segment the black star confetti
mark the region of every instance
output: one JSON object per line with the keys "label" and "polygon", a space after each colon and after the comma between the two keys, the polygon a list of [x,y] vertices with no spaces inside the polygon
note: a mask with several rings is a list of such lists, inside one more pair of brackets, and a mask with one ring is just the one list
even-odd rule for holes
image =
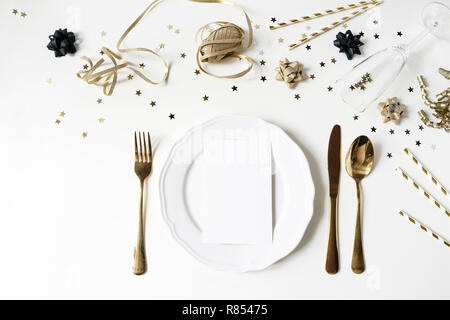
{"label": "black star confetti", "polygon": [[300,95],[299,94],[295,94],[294,97],[296,100],[300,99]]}
{"label": "black star confetti", "polygon": [[362,37],[364,37],[364,35],[365,35],[363,31],[362,31],[358,34]]}
{"label": "black star confetti", "polygon": [[350,87],[350,88],[352,91],[356,89],[355,88],[352,84]]}
{"label": "black star confetti", "polygon": [[331,61],[334,65],[336,63],[336,59],[334,58],[332,58]]}
{"label": "black star confetti", "polygon": [[97,103],[99,104],[102,103],[102,99],[98,98],[100,99],[97,99]]}
{"label": "black star confetti", "polygon": [[310,79],[314,80],[315,79],[315,75],[313,74],[311,74],[310,77]]}
{"label": "black star confetti", "polygon": [[272,22],[276,22],[276,18],[274,17],[272,17],[271,20]]}
{"label": "black star confetti", "polygon": [[353,118],[354,120],[358,120],[359,118],[359,116],[358,115],[354,115]]}
{"label": "black star confetti", "polygon": [[185,53],[181,53],[180,55],[182,59],[183,57],[183,60],[186,56],[186,54]]}
{"label": "black star confetti", "polygon": [[311,46],[310,45],[306,45],[306,50],[311,50]]}
{"label": "black star confetti", "polygon": [[416,143],[417,146],[420,146],[421,144],[420,140],[417,140]]}
{"label": "black star confetti", "polygon": [[421,130],[425,130],[424,129],[423,125],[419,125],[418,129],[419,127],[419,130],[423,131]]}
{"label": "black star confetti", "polygon": [[371,129],[371,132],[376,132],[377,129],[373,126]]}
{"label": "black star confetti", "polygon": [[330,93],[333,89],[330,85],[327,89]]}
{"label": "black star confetti", "polygon": [[260,60],[260,65],[263,66],[267,63],[263,60]]}
{"label": "black star confetti", "polygon": [[324,62],[320,62],[320,66],[323,67],[325,66],[325,63]]}
{"label": "black star confetti", "polygon": [[390,128],[389,132],[391,135],[395,133],[395,130],[391,129]]}
{"label": "black star confetti", "polygon": [[209,96],[205,95],[204,97],[203,95],[203,101],[208,101],[209,100]]}
{"label": "black star confetti", "polygon": [[400,31],[396,33],[398,34],[397,35],[400,37],[402,36],[402,32]]}
{"label": "black star confetti", "polygon": [[150,104],[151,107],[155,107],[156,106],[156,102],[155,101],[151,101]]}
{"label": "black star confetti", "polygon": [[137,89],[135,94],[138,96],[139,96],[143,93],[139,90],[138,91]]}
{"label": "black star confetti", "polygon": [[169,119],[172,120],[175,118],[175,114],[170,113],[171,114],[167,117],[171,118]]}
{"label": "black star confetti", "polygon": [[408,90],[409,92],[413,92],[413,88],[411,87],[409,87]]}
{"label": "black star confetti", "polygon": [[200,70],[197,69],[193,72],[197,75],[201,74],[200,73]]}
{"label": "black star confetti", "polygon": [[377,34],[375,34],[374,37],[375,39],[379,39],[379,35]]}
{"label": "black star confetti", "polygon": [[19,14],[18,13],[18,10],[17,9],[13,9],[12,13],[15,15]]}
{"label": "black star confetti", "polygon": [[265,76],[261,76],[260,80],[264,82],[267,80]]}
{"label": "black star confetti", "polygon": [[387,153],[387,157],[390,158],[392,158],[392,153]]}
{"label": "black star confetti", "polygon": [[406,135],[409,135],[410,134],[410,130],[408,129],[406,129],[405,132]]}
{"label": "black star confetti", "polygon": [[232,91],[237,91],[238,87],[234,85],[231,87]]}
{"label": "black star confetti", "polygon": [[378,24],[378,21],[377,20],[373,20],[373,24]]}

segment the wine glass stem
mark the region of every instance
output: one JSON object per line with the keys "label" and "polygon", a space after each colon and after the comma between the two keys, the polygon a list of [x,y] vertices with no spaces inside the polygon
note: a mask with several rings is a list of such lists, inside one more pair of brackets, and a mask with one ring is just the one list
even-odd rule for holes
{"label": "wine glass stem", "polygon": [[424,29],[414,38],[405,46],[407,53],[409,53],[411,49],[415,46],[426,36],[430,33],[430,30],[428,29]]}

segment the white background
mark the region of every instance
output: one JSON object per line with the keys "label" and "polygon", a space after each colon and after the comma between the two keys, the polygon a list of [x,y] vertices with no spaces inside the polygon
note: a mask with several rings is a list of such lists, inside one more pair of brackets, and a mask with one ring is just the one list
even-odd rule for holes
{"label": "white background", "polygon": [[[115,4],[111,1],[22,1],[2,0],[0,6],[0,36],[2,40],[0,68],[0,298],[160,298],[212,299],[395,298],[450,298],[450,250],[398,215],[399,208],[406,210],[450,239],[450,220],[393,173],[393,168],[400,164],[434,194],[439,194],[401,152],[407,146],[446,184],[450,185],[449,164],[449,133],[428,128],[419,132],[417,111],[423,107],[415,77],[422,73],[431,85],[430,92],[435,95],[449,85],[437,72],[438,67],[450,68],[448,61],[449,45],[428,36],[414,52],[401,75],[383,97],[398,96],[408,108],[408,117],[399,125],[383,124],[374,104],[355,122],[352,109],[340,102],[337,91],[328,92],[326,88],[357,62],[392,43],[406,42],[420,31],[420,10],[427,1],[387,1],[374,11],[350,21],[347,26],[355,33],[364,32],[362,54],[349,61],[331,44],[339,28],[312,41],[310,52],[303,47],[288,52],[287,44],[339,18],[335,16],[269,32],[270,18],[275,17],[280,21],[343,5],[347,1],[239,1],[246,9],[253,22],[261,26],[255,33],[255,45],[245,53],[257,60],[265,59],[266,66],[256,65],[251,73],[240,79],[222,80],[196,74],[194,32],[207,21],[228,20],[247,28],[240,10],[220,5],[192,3],[180,0],[167,0],[146,16],[126,40],[125,47],[140,46],[155,48],[162,42],[166,46],[160,52],[172,66],[167,84],[152,86],[137,78],[119,85],[112,96],[106,98],[99,88],[77,79],[75,74],[84,63],[79,58],[84,55],[98,59],[102,44],[114,48],[118,38],[148,3],[142,0]],[[308,158],[316,188],[314,216],[301,243],[291,255],[264,271],[244,274],[232,274],[215,271],[199,263],[174,241],[160,213],[158,182],[161,167],[173,143],[189,128],[216,116],[231,113],[256,115],[283,128],[300,146]],[[329,134],[334,123],[341,123],[343,156],[355,136],[366,134],[374,141],[376,163],[373,172],[363,183],[364,202],[363,221],[367,271],[361,275],[352,274],[350,268],[356,207],[356,187],[343,169],[341,177],[339,220],[341,271],[330,277],[324,269],[328,232],[328,180],[326,159]],[[150,130],[156,147],[153,176],[149,180],[147,237],[149,272],[140,278],[130,271],[137,229],[139,185],[133,170],[133,134],[134,130]],[[46,48],[49,34],[59,27],[69,27],[81,40],[78,53],[57,59]],[[307,74],[315,74],[316,79],[305,80],[292,90],[274,79],[274,69],[283,57],[303,62]],[[13,9],[27,12],[25,19],[12,14]],[[149,69],[156,64],[144,59]],[[140,97],[135,95],[135,89],[144,92]],[[238,92],[231,91],[232,84],[238,86]],[[98,117],[106,118],[103,124],[98,123]],[[258,79],[264,75],[268,80],[264,83]],[[211,98],[206,102],[201,98],[206,94]],[[58,117],[61,111],[67,112],[64,118]],[[450,207],[449,200],[438,197]],[[148,106],[153,99],[157,107]]]}

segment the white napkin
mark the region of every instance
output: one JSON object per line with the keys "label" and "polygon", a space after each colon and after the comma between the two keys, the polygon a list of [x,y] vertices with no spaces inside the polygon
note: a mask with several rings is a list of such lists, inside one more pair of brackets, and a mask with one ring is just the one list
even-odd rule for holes
{"label": "white napkin", "polygon": [[271,147],[268,132],[266,128],[256,130],[233,130],[224,134],[204,138],[202,166],[203,197],[202,204],[202,242],[207,243],[244,244],[253,244],[272,243],[272,202]]}

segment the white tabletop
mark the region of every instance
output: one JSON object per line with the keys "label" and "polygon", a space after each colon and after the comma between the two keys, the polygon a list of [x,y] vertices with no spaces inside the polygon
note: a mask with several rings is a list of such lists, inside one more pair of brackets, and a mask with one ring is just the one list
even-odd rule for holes
{"label": "white tabletop", "polygon": [[[449,133],[425,127],[422,131],[417,111],[423,107],[415,77],[422,73],[430,84],[430,92],[435,94],[448,87],[448,82],[436,72],[439,66],[449,69],[448,59],[449,45],[428,36],[412,54],[404,70],[383,98],[398,96],[407,107],[408,115],[399,126],[382,123],[375,104],[354,120],[354,111],[340,101],[337,90],[326,90],[347,70],[373,53],[393,43],[406,42],[421,30],[420,10],[427,1],[386,1],[380,7],[349,22],[347,27],[355,33],[364,32],[362,54],[349,61],[331,44],[337,32],[345,30],[342,26],[312,41],[310,51],[302,47],[289,51],[287,44],[335,20],[337,15],[275,31],[268,30],[272,16],[281,21],[344,5],[347,1],[241,1],[255,25],[255,45],[245,53],[258,61],[267,61],[263,67],[258,62],[249,74],[240,79],[224,80],[196,74],[194,31],[207,22],[228,20],[247,28],[240,10],[220,5],[192,3],[182,0],[166,0],[146,16],[126,40],[126,46],[143,46],[153,49],[166,44],[159,52],[172,66],[167,84],[152,86],[137,78],[118,85],[111,97],[104,96],[99,87],[89,86],[74,75],[84,64],[79,58],[84,55],[98,59],[102,44],[113,49],[119,37],[147,4],[143,0],[114,5],[112,1],[50,1],[2,0],[0,6],[2,49],[0,63],[0,243],[0,298],[150,298],[223,299],[384,298],[450,298],[450,249],[419,230],[398,215],[399,208],[409,212],[444,236],[450,239],[450,220],[393,172],[399,164],[450,207],[448,199],[444,199],[401,151],[405,147],[409,148],[449,187]],[[299,247],[286,258],[263,271],[240,274],[219,272],[201,264],[176,243],[161,216],[158,186],[160,171],[172,145],[190,127],[222,114],[252,114],[280,126],[298,143],[308,157],[316,189],[314,216]],[[356,276],[350,269],[356,209],[356,192],[354,184],[343,168],[341,176],[339,223],[341,270],[337,275],[328,275],[324,269],[328,232],[328,195],[327,150],[329,134],[335,123],[341,124],[343,155],[356,136],[366,134],[374,142],[376,163],[372,174],[362,182],[364,198],[364,245],[367,268],[365,273]],[[133,171],[133,134],[134,130],[150,130],[156,147],[153,173],[148,185],[147,230],[148,274],[138,277],[131,273],[132,256],[137,230],[139,183]],[[316,75],[291,90],[274,79],[274,69],[283,57],[302,62],[307,73]],[[76,54],[58,58],[46,49],[49,34],[61,27],[74,31],[81,40]],[[146,60],[149,69],[156,64]]]}

